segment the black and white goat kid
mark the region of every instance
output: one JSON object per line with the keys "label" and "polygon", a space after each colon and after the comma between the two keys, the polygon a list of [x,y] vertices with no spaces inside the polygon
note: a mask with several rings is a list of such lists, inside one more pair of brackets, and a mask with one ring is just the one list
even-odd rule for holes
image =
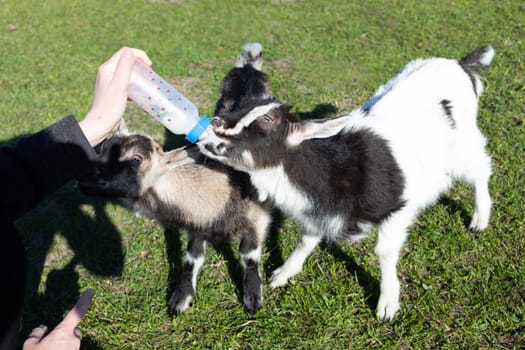
{"label": "black and white goat kid", "polygon": [[266,74],[262,70],[262,59],[263,49],[260,43],[255,42],[251,42],[244,45],[243,49],[236,62],[235,67],[228,72],[223,79],[220,86],[219,95],[215,109],[214,116],[220,115],[228,112],[237,111],[264,100],[272,97],[272,93],[270,83]]}
{"label": "black and white goat kid", "polygon": [[[181,313],[190,306],[195,297],[198,273],[203,264],[207,242],[218,244],[240,240],[240,259],[244,269],[243,286],[243,299],[245,310],[254,314],[262,305],[262,281],[259,265],[261,254],[261,245],[265,238],[271,219],[268,209],[256,201],[256,194],[247,175],[202,156],[195,145],[164,152],[160,144],[147,135],[132,133],[122,130],[102,144],[99,164],[92,176],[83,178],[79,184],[80,190],[86,194],[119,200],[127,208],[144,216],[156,220],[166,227],[186,227],[188,238],[188,245],[179,282],[169,301],[170,313]],[[253,102],[271,95],[267,77],[260,71],[262,48],[259,44],[253,43],[245,46],[236,66],[223,79],[217,110],[232,111],[248,100]]]}
{"label": "black and white goat kid", "polygon": [[490,45],[476,50],[460,60],[440,58],[420,59],[411,62],[394,78],[379,88],[371,99],[348,115],[334,119],[302,121],[292,114],[286,105],[271,99],[240,112],[229,113],[213,120],[213,134],[198,143],[202,153],[249,174],[262,200],[269,199],[279,208],[302,224],[304,232],[300,242],[285,263],[272,274],[270,284],[273,288],[285,285],[290,278],[300,272],[306,258],[322,239],[332,241],[361,238],[373,226],[378,226],[378,239],[375,249],[381,272],[380,295],[377,307],[378,317],[385,321],[391,320],[400,307],[399,299],[400,289],[396,268],[401,248],[407,237],[407,229],[420,211],[432,203],[458,179],[466,180],[475,187],[475,209],[470,227],[479,232],[488,226],[491,203],[487,184],[491,173],[491,161],[485,150],[485,139],[476,124],[478,101],[483,89],[479,73],[490,65],[495,52]]}

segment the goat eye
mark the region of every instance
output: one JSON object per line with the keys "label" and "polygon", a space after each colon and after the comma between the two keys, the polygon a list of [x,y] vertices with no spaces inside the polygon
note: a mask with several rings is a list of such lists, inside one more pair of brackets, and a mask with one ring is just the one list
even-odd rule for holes
{"label": "goat eye", "polygon": [[266,114],[265,113],[262,117],[265,122],[272,122],[273,120],[273,119],[270,115]]}
{"label": "goat eye", "polygon": [[143,159],[140,155],[134,155],[132,159],[133,164],[136,165],[140,165],[142,163]]}

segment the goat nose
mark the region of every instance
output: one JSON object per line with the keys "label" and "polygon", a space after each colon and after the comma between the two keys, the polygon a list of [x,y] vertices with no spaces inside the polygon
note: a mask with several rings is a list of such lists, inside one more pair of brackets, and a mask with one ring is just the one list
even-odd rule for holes
{"label": "goat nose", "polygon": [[223,127],[224,125],[224,121],[221,119],[217,117],[214,117],[211,122],[213,127]]}

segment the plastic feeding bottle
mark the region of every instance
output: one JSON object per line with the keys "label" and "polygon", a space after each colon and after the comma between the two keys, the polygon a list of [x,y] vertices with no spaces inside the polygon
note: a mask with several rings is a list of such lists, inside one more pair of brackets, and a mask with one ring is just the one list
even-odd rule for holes
{"label": "plastic feeding bottle", "polygon": [[175,134],[184,134],[187,140],[193,143],[197,141],[201,135],[205,132],[211,122],[205,115],[200,117],[197,109],[193,103],[186,98],[150,68],[139,61],[135,60],[130,81],[128,88],[128,96],[143,109],[161,123],[168,129]]}

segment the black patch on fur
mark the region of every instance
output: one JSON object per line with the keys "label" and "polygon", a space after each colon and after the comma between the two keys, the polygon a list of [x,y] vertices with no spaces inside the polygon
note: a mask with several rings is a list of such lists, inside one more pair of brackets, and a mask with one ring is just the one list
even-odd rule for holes
{"label": "black patch on fur", "polygon": [[266,74],[256,69],[251,64],[247,64],[241,68],[234,68],[230,70],[221,83],[219,99],[216,104],[214,115],[218,115],[229,112],[241,109],[254,102],[272,96],[272,92],[268,78]]}
{"label": "black patch on fur", "polygon": [[246,258],[244,255],[249,253],[256,249],[260,246],[260,242],[258,242],[256,236],[254,231],[252,235],[245,235],[240,244],[239,250],[244,263],[244,274],[242,287],[243,289],[243,302],[246,312],[253,314],[262,307],[262,282],[259,270],[259,262],[250,258]]}
{"label": "black patch on fur", "polygon": [[133,164],[133,160],[126,159],[122,159],[122,155],[132,149],[134,154],[139,154],[144,160],[149,159],[154,150],[151,139],[139,134],[130,136],[116,135],[108,139],[101,144],[99,160],[93,163],[93,168],[90,173],[80,178],[78,186],[81,192],[87,195],[102,197],[107,199],[138,198],[139,189],[137,167]]}
{"label": "black patch on fur", "polygon": [[[287,149],[286,142],[286,136],[295,122],[299,122],[300,118],[296,115],[290,112],[290,106],[286,104],[282,104],[267,112],[277,121],[271,130],[264,128],[255,121],[250,124],[240,134],[231,136],[221,135],[221,137],[229,140],[234,147],[227,146],[225,155],[230,158],[242,161],[242,152],[246,149],[257,151],[251,152],[257,164],[261,167],[267,167],[275,165],[284,157]],[[231,113],[226,113],[220,117],[224,122],[225,129],[233,128],[236,124],[254,108],[276,102],[276,99],[272,98],[254,103],[247,107]]]}
{"label": "black patch on fur", "polygon": [[470,53],[466,56],[462,58],[459,62],[461,66],[467,68],[474,73],[479,74],[484,70],[486,70],[489,66],[481,62],[484,56],[491,48],[490,46],[486,46],[482,47],[479,47],[475,49]]}
{"label": "black patch on fur", "polygon": [[476,78],[482,71],[487,69],[489,66],[482,63],[481,61],[483,57],[491,47],[489,45],[484,47],[479,47],[475,49],[470,53],[466,56],[459,60],[459,64],[463,69],[469,77],[472,83],[473,89],[476,95],[478,95],[476,85]]}
{"label": "black patch on fur", "polygon": [[121,150],[135,149],[137,154],[138,152],[147,158],[153,151],[153,146],[150,138],[139,134],[134,134],[130,137],[121,135],[117,135],[107,140],[102,144],[101,149],[101,161],[113,161],[119,158]]}
{"label": "black patch on fur", "polygon": [[[255,234],[255,232],[252,233],[254,234],[250,234],[244,235],[244,237],[241,241],[240,245],[239,250],[241,254],[246,254],[256,249],[259,245],[259,243]],[[249,229],[251,228],[246,228]]]}
{"label": "black patch on fur", "polygon": [[393,157],[387,141],[367,130],[359,130],[352,133],[341,133],[333,137],[322,139],[314,139],[303,142],[296,152],[290,152],[285,163],[285,170],[292,181],[296,183],[301,190],[308,194],[315,207],[309,214],[313,220],[338,215],[346,219],[344,230],[340,234],[339,238],[344,239],[352,235],[362,233],[359,225],[363,223],[378,224],[392,213],[402,208],[404,203],[401,197],[404,187],[404,178],[401,170]]}
{"label": "black patch on fur", "polygon": [[446,99],[444,99],[440,101],[440,105],[441,105],[444,111],[445,115],[446,116],[450,126],[453,129],[455,129],[456,125],[455,119],[453,117],[452,112],[452,108],[451,101]]}
{"label": "black patch on fur", "polygon": [[187,252],[189,254],[195,259],[204,256],[206,249],[205,245],[205,241],[200,237],[198,235],[194,235],[192,234],[190,239],[188,243]]}

